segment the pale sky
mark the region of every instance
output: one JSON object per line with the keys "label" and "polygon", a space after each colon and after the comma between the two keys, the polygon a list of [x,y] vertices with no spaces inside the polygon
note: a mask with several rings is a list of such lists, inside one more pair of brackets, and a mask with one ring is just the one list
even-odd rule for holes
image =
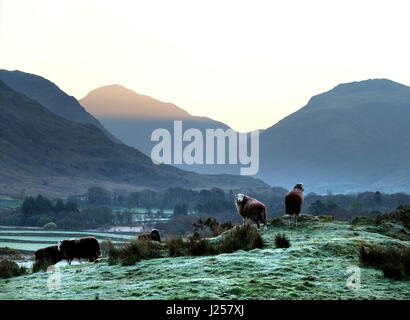
{"label": "pale sky", "polygon": [[226,123],[237,130],[244,131],[269,127],[285,116],[304,106],[311,96],[328,90],[340,83],[375,78],[387,78],[410,86],[410,10],[409,1],[224,1],[194,1],[154,1],[110,1],[0,0],[0,68],[11,70],[15,69],[40,75],[54,82],[67,93],[81,99],[90,91],[103,85],[120,84],[137,92],[167,102],[172,102],[194,115],[207,116]]}

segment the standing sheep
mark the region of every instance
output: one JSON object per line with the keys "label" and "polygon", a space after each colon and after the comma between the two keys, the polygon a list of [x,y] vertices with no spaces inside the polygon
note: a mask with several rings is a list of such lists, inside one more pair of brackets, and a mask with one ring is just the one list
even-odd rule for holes
{"label": "standing sheep", "polygon": [[266,206],[259,201],[249,196],[242,194],[237,194],[235,204],[237,208],[239,215],[243,217],[243,221],[245,225],[246,219],[250,219],[256,223],[258,228],[260,228],[260,222],[264,224],[264,229],[267,230],[266,221]]}
{"label": "standing sheep", "polygon": [[60,251],[68,262],[69,265],[71,265],[72,260],[76,258],[80,261],[81,258],[89,259],[90,262],[94,261],[102,255],[100,247],[98,242],[95,237],[84,237],[80,239],[60,240],[57,245],[58,251]]}
{"label": "standing sheep", "polygon": [[304,189],[303,183],[299,183],[295,185],[293,189],[289,191],[285,197],[285,202],[286,212],[289,216],[289,227],[291,224],[291,219],[292,215],[295,215],[295,220],[296,226],[297,228],[297,218],[301,211],[301,208],[304,201],[304,197],[303,193]]}

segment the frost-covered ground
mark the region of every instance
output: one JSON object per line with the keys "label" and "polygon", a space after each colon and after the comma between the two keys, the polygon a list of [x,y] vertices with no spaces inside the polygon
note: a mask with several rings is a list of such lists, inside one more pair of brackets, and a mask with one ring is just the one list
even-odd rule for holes
{"label": "frost-covered ground", "polygon": [[[395,281],[384,278],[381,271],[370,268],[360,268],[361,289],[348,289],[345,284],[348,277],[347,268],[353,265],[359,266],[357,249],[361,243],[389,245],[410,245],[409,241],[401,240],[381,234],[377,227],[364,224],[352,225],[348,223],[331,221],[326,217],[321,218],[304,215],[297,229],[293,227],[289,228],[285,219],[278,219],[271,222],[267,231],[261,231],[267,247],[246,252],[242,251],[214,256],[194,257],[163,258],[141,261],[132,266],[110,265],[106,262],[77,264],[70,266],[60,262],[61,278],[61,290],[48,290],[47,283],[49,274],[42,272],[0,281],[0,299],[7,299],[410,299],[410,279]],[[287,249],[275,249],[274,239],[277,232],[286,233],[291,241],[291,247]],[[400,226],[389,225],[384,233],[389,234],[396,228],[400,232]]]}

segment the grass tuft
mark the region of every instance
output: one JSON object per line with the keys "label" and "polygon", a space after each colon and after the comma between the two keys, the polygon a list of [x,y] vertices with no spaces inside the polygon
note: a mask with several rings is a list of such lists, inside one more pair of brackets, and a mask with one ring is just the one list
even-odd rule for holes
{"label": "grass tuft", "polygon": [[400,280],[403,273],[410,274],[409,266],[410,256],[410,247],[394,248],[382,248],[380,245],[372,247],[366,248],[362,244],[359,249],[359,258],[361,263],[365,266],[374,267],[374,268],[382,270],[385,277],[396,280]]}
{"label": "grass tuft", "polygon": [[284,234],[278,233],[275,237],[275,247],[278,248],[288,248],[291,246],[289,238]]}
{"label": "grass tuft", "polygon": [[263,240],[258,231],[253,225],[247,223],[241,226],[237,225],[232,229],[228,232],[222,236],[222,240],[216,249],[216,253],[230,253],[239,250],[244,250],[246,251],[258,248],[262,248],[264,245]]}
{"label": "grass tuft", "polygon": [[110,265],[120,263],[123,265],[133,265],[137,262],[144,259],[149,259],[161,257],[161,245],[156,242],[136,239],[131,241],[125,245],[116,247],[110,240],[106,240],[106,249],[109,259],[108,261]]}

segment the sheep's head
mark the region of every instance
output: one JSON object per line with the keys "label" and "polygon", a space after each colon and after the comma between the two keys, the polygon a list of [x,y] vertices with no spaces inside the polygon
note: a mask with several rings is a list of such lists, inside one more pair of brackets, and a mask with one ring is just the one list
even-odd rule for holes
{"label": "sheep's head", "polygon": [[160,234],[158,230],[157,229],[153,229],[151,232],[151,239],[155,241],[161,242]]}
{"label": "sheep's head", "polygon": [[237,194],[236,197],[236,202],[238,203],[242,203],[244,200],[246,196],[243,194]]}
{"label": "sheep's head", "polygon": [[57,244],[58,251],[61,251],[61,246],[63,242],[63,240],[59,240]]}
{"label": "sheep's head", "polygon": [[303,183],[299,183],[295,185],[294,188],[295,189],[301,190],[303,192],[304,191],[304,187]]}

